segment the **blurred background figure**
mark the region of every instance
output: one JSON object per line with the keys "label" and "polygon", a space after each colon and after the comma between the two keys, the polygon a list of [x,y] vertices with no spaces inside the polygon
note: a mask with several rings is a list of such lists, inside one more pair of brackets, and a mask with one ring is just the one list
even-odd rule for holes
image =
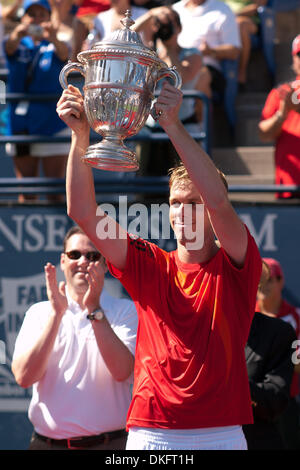
{"label": "blurred background figure", "polygon": [[82,49],[83,51],[84,43],[89,33],[93,30],[94,26],[94,20],[98,14],[105,11],[109,9],[111,5],[111,0],[77,0],[75,1],[69,0],[70,8],[72,3],[77,5],[78,7],[74,17],[73,26],[73,44],[71,58],[73,61],[77,61],[77,55]]}
{"label": "blurred background figure", "polygon": [[259,18],[257,12],[257,8],[260,6],[264,6],[267,4],[267,0],[223,0],[232,10],[235,14],[240,33],[241,41],[241,51],[239,59],[239,70],[238,74],[239,90],[242,92],[247,81],[247,69],[251,51],[251,36],[257,34],[259,30]]}
{"label": "blurred background figure", "polygon": [[[149,45],[155,48],[159,58],[165,62],[169,67],[175,66],[182,79],[182,90],[195,90],[199,75],[201,71],[202,63],[201,52],[196,48],[187,48],[179,46],[178,41],[178,36],[181,31],[181,23],[179,14],[173,8],[165,6],[151,9],[137,20],[133,28],[149,40]],[[178,160],[177,154],[172,145],[168,142],[145,142],[138,146],[140,152],[139,156],[140,162],[141,172],[146,175],[165,175],[168,171]],[[189,132],[197,131],[201,131],[201,123],[197,122],[197,117],[195,111],[195,98],[184,98],[178,115]],[[150,115],[142,132],[146,130],[150,132],[163,132],[161,127],[154,119]],[[163,80],[158,82],[156,89],[158,89],[162,86]]]}
{"label": "blurred background figure", "polygon": [[3,44],[4,46],[5,23],[16,16],[18,9],[22,6],[23,2],[23,0],[15,0],[14,2],[9,5],[2,5],[0,2],[0,68],[4,67],[6,62],[5,54]]}
{"label": "blurred background figure", "polygon": [[130,0],[110,0],[111,8],[104,12],[98,14],[94,20],[94,24],[93,35],[92,41],[99,41],[114,31],[122,28],[120,21],[124,19],[126,11],[130,9],[132,18],[135,22],[141,15],[142,17],[148,10],[140,6],[136,6],[132,4]]}
{"label": "blurred background figure", "polygon": [[3,47],[4,37],[4,28],[3,13],[3,9],[1,3],[0,6],[0,69],[4,68],[5,62],[5,56]]}
{"label": "blurred background figure", "polygon": [[[295,331],[297,339],[300,339],[300,309],[295,307],[290,304],[283,298],[284,276],[282,268],[280,264],[276,259],[270,258],[264,258],[263,260],[268,266],[270,270],[270,276],[267,282],[262,285],[258,290],[256,310],[271,317],[279,318],[291,324]],[[277,423],[281,433],[286,449],[300,449],[299,432],[299,409],[296,398],[299,396],[299,381],[300,365],[295,365],[293,378],[290,389],[290,398],[288,407],[278,419]]]}
{"label": "blurred background figure", "polygon": [[[23,5],[24,12],[20,21],[9,35],[4,44],[8,69],[8,92],[31,94],[55,94],[60,92],[61,88],[58,78],[61,69],[69,57],[69,50],[68,45],[57,38],[57,31],[51,20],[51,7],[47,0],[26,0]],[[26,144],[7,145],[7,153],[14,158],[15,173],[17,178],[38,176],[40,161],[45,176],[63,178],[65,174],[66,161],[69,147],[69,143],[35,143],[30,145]],[[20,134],[52,136],[70,135],[69,131],[56,114],[56,101],[29,101],[23,100],[11,104],[9,110],[9,134],[15,135]],[[19,200],[32,199],[32,196],[20,195]],[[53,195],[48,198],[54,200],[61,197]]]}
{"label": "blurred background figure", "polygon": [[[259,128],[260,139],[264,142],[275,142],[275,183],[279,185],[300,185],[300,81],[300,34],[294,40],[292,44],[292,56],[293,62],[292,67],[295,74],[295,80],[289,83],[285,83],[276,88],[272,89],[267,98],[262,111],[261,119],[258,126]],[[299,192],[291,193],[287,191],[285,192],[276,194],[278,198],[284,198],[299,197]]]}
{"label": "blurred background figure", "polygon": [[[295,329],[289,324],[281,319],[269,316],[262,313],[256,312],[253,319],[245,351],[246,360],[253,411],[254,423],[243,427],[249,450],[276,450],[285,449],[285,444],[276,424],[276,420],[288,406],[290,397],[290,390],[294,369],[292,361],[293,343],[296,339]],[[267,263],[263,262],[262,276],[260,283],[260,289],[264,289],[270,278],[270,271]]]}
{"label": "blurred background figure", "polygon": [[[197,84],[197,89],[207,95],[208,98],[212,98],[214,92],[222,96],[224,93],[226,83],[222,69],[221,61],[225,59],[236,60],[239,56],[241,48],[241,44],[239,30],[234,13],[224,2],[217,0],[182,0],[172,5],[180,16],[182,30],[178,37],[178,42],[181,47],[196,47],[201,51],[204,65],[201,70]],[[198,119],[202,120],[202,107],[197,104]]]}

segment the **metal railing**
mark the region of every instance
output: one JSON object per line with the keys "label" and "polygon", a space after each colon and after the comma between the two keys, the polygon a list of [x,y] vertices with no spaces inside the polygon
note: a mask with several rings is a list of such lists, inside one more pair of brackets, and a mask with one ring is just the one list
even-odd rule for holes
{"label": "metal railing", "polygon": [[[120,192],[132,193],[136,192],[151,193],[166,192],[168,187],[168,178],[153,177],[151,178],[137,176],[133,178],[123,174],[122,178],[110,176],[106,178],[95,179],[95,186],[96,192],[105,192],[109,193]],[[0,178],[0,196],[11,196],[21,194],[47,195],[54,194],[65,194],[65,180],[54,178]],[[201,142],[205,151],[210,155],[210,144],[211,140],[210,129],[210,101],[204,94],[196,91],[183,91],[183,99],[189,98],[200,99],[203,103],[203,125],[201,131],[191,133],[192,137],[196,140]],[[25,144],[40,143],[66,143],[70,142],[70,136],[59,136],[59,137],[40,135],[23,135],[0,135],[0,144],[12,143],[16,144],[27,143]],[[8,93],[5,95],[6,103],[22,101],[37,101],[41,102],[58,101],[61,95],[53,94],[38,94]],[[139,142],[150,141],[157,142],[170,140],[167,135],[161,128],[161,132],[149,133],[143,133],[130,137],[127,141]],[[90,137],[91,144],[101,140],[101,136],[91,130]]]}
{"label": "metal railing", "polygon": [[[210,136],[210,100],[202,92],[194,91],[183,91],[183,99],[189,98],[198,99],[202,101],[204,105],[203,120],[203,130],[200,132],[195,132],[191,133],[192,137],[197,141],[201,141],[204,149],[210,155],[211,134]],[[52,143],[67,142],[71,141],[69,136],[59,137],[40,135],[0,135],[0,144],[9,143],[46,143],[50,142]],[[48,101],[58,101],[61,95],[53,94],[35,94],[13,93],[7,93],[5,96],[6,102],[31,101],[47,102]],[[129,138],[128,141],[169,141],[168,137],[162,129],[162,132],[149,133],[146,135],[136,135]],[[91,142],[100,141],[101,137],[93,131],[91,131]]]}
{"label": "metal railing", "polygon": [[[120,178],[109,174],[104,177],[95,177],[94,181],[96,193],[120,194],[125,193],[125,194],[142,193],[147,194],[164,193],[168,193],[169,178],[167,176],[159,177],[144,177],[140,176],[132,177],[131,174],[126,173]],[[0,195],[4,195],[33,194],[39,195],[52,194],[65,194],[65,179],[59,178],[27,178],[17,179],[13,177],[11,178],[0,178]],[[271,193],[296,192],[300,194],[300,186],[292,185],[263,185],[258,184],[254,185],[229,185],[229,193]]]}
{"label": "metal railing", "polygon": [[[123,174],[121,178],[112,174],[104,178],[95,175],[95,187],[96,193],[106,193],[110,194],[117,193],[143,193],[147,194],[164,193],[168,193],[168,177],[145,177]],[[33,194],[38,195],[61,194],[65,194],[65,180],[57,178],[23,178],[21,179],[0,177],[0,196],[15,196],[19,194]],[[210,122],[210,100],[203,94],[196,91],[183,91],[183,98],[189,98],[200,99],[204,105],[203,131],[191,134],[194,139],[201,142],[205,151],[210,154],[211,137]],[[271,184],[266,185],[258,184],[239,185],[229,185],[229,193],[281,193],[285,192],[300,193],[300,186],[292,185],[287,186]],[[35,135],[0,135],[0,144],[11,143],[28,143],[26,144],[37,143],[70,142],[70,137],[66,136],[55,137],[51,136]],[[29,101],[57,101],[61,95],[53,94],[38,94],[8,93],[6,96],[6,102],[14,102],[22,100]],[[162,132],[137,135],[130,137],[127,141],[168,141],[169,139],[166,133],[162,130]],[[90,141],[93,143],[101,140],[101,136],[91,130]]]}

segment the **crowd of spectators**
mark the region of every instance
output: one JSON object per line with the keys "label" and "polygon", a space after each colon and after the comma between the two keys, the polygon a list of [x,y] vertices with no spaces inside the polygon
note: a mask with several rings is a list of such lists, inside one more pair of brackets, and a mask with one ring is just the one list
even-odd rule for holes
{"label": "crowd of spectators", "polygon": [[[9,70],[7,88],[8,92],[34,93],[60,93],[61,89],[58,80],[59,71],[67,60],[76,60],[79,52],[88,48],[114,30],[120,28],[120,20],[129,8],[136,23],[133,27],[140,32],[145,43],[150,47],[156,48],[158,55],[170,65],[176,65],[183,77],[183,89],[202,91],[213,103],[215,96],[224,96],[226,85],[222,64],[224,60],[238,61],[238,74],[236,78],[241,93],[244,89],[247,79],[247,72],[251,50],[251,37],[261,32],[258,8],[266,5],[267,0],[67,0],[43,0],[39,1],[7,0],[0,10],[0,66]],[[292,113],[295,122],[292,126],[294,131],[292,147],[299,138],[297,105],[291,106],[291,96],[295,90],[292,84],[286,84],[290,91],[283,96],[285,87],[280,88],[280,104],[273,104],[270,110],[270,101],[277,93],[278,88],[274,89],[264,108],[259,129],[262,141],[276,142],[276,184],[298,184],[299,153],[285,149],[283,157],[280,149],[285,141],[285,128],[290,126]],[[16,177],[39,176],[41,166],[45,176],[64,177],[67,146],[53,143],[37,144],[29,145],[8,145],[6,151],[13,159]],[[8,105],[10,109],[7,130],[8,134],[31,134],[63,136],[68,132],[55,114],[55,104],[22,101]],[[202,101],[184,100],[183,121],[200,126],[203,119]],[[149,168],[147,156],[141,163],[142,174],[150,175],[153,168],[158,175],[165,174],[165,167],[174,161],[173,156],[166,160],[166,166],[159,162]],[[297,82],[299,75],[299,52],[293,52],[293,67]],[[172,28],[167,36],[158,36],[159,28],[168,25]],[[270,119],[276,120],[274,132],[267,127]],[[45,13],[39,16],[32,13],[36,8]],[[282,197],[292,197],[291,193],[285,192]],[[144,155],[150,152],[144,144]],[[173,16],[177,13],[177,27]],[[283,108],[283,99],[287,103]]]}

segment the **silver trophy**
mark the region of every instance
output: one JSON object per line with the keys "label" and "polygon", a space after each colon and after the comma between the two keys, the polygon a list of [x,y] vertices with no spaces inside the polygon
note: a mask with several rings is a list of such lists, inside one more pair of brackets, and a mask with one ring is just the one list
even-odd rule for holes
{"label": "silver trophy", "polygon": [[63,88],[68,88],[67,76],[72,71],[80,72],[85,78],[84,91],[84,107],[90,127],[97,133],[102,134],[102,142],[89,146],[83,160],[90,165],[99,169],[114,171],[136,171],[139,167],[134,151],[124,145],[122,140],[138,133],[142,128],[149,115],[154,97],[154,92],[157,81],[165,77],[172,77],[175,87],[180,88],[181,84],[181,78],[175,68],[169,68],[163,61],[159,59],[155,51],[145,46],[138,33],[129,29],[134,23],[128,10],[122,22],[123,28],[113,32],[110,36],[94,45],[91,49],[78,54],[79,63],[68,63],[60,72],[60,82]]}

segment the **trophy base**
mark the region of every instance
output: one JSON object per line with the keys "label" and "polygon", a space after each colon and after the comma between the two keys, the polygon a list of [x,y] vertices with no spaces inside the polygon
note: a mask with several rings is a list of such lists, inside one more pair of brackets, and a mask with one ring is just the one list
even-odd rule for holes
{"label": "trophy base", "polygon": [[126,172],[137,171],[139,167],[135,152],[124,146],[123,141],[111,141],[107,139],[104,139],[99,143],[88,147],[86,154],[82,159],[85,163],[95,168],[108,171]]}

